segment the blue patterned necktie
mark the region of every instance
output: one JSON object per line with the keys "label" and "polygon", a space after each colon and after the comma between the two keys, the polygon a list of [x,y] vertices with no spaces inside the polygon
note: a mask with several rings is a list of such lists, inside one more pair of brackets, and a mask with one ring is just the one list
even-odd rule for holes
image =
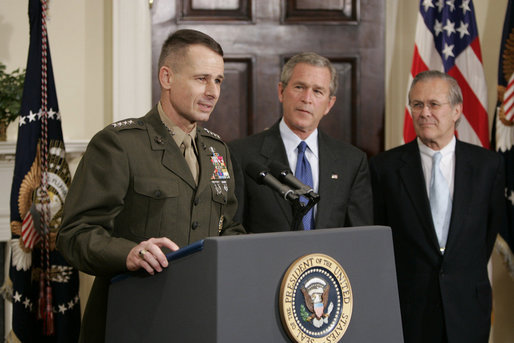
{"label": "blue patterned necktie", "polygon": [[[298,179],[306,185],[313,187],[313,180],[311,168],[310,164],[307,159],[305,152],[307,145],[303,140],[298,146],[298,155],[296,168],[295,175]],[[303,224],[304,230],[310,230],[314,228],[313,208],[311,208],[305,215],[302,220]],[[307,203],[308,199],[302,196],[300,199],[303,203]]]}
{"label": "blue patterned necktie", "polygon": [[441,252],[443,252],[446,244],[448,233],[452,207],[449,189],[448,185],[440,169],[440,163],[442,155],[439,151],[432,156],[432,168],[430,184],[430,204],[434,226],[438,239]]}

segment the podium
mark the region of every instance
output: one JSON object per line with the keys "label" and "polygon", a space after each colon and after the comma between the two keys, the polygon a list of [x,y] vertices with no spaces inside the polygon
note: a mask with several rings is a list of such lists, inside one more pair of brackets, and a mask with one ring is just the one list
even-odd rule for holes
{"label": "podium", "polygon": [[281,307],[284,290],[282,283],[291,265],[303,256],[311,254],[323,254],[337,261],[344,271],[351,288],[353,309],[343,336],[337,339],[345,343],[360,342],[403,343],[391,231],[388,227],[370,226],[294,232],[269,233],[209,238],[169,254],[170,263],[167,269],[153,276],[139,274],[118,276],[112,280],[109,292],[106,333],[106,342],[223,342],[311,342],[334,341],[328,337],[311,340],[301,334],[294,340],[283,321],[284,315]]}

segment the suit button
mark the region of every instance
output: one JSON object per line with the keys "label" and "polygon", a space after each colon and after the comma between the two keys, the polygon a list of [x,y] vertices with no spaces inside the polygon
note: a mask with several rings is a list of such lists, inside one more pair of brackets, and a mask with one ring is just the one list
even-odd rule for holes
{"label": "suit button", "polygon": [[154,194],[156,198],[160,198],[162,194],[160,190],[156,190],[154,193]]}
{"label": "suit button", "polygon": [[195,198],[193,203],[196,207],[199,203],[199,198]]}
{"label": "suit button", "polygon": [[197,221],[194,221],[192,224],[192,229],[195,230],[198,228],[199,224]]}

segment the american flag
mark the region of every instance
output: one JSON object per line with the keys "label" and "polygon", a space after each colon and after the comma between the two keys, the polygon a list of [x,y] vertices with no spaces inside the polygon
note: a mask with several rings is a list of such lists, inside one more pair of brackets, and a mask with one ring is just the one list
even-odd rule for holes
{"label": "american flag", "polygon": [[504,227],[500,228],[500,235],[497,241],[496,246],[505,259],[512,275],[514,276],[514,258],[513,254],[514,250],[514,17],[513,13],[514,9],[514,0],[509,0],[504,23],[500,52],[498,75],[498,96],[497,107],[493,123],[492,138],[492,145],[504,158],[507,177],[505,195],[508,213],[508,221]]}
{"label": "american flag", "polygon": [[[481,52],[473,5],[471,0],[421,0],[419,10],[416,31],[413,61],[409,81],[409,86],[416,74],[428,70],[437,70],[447,73],[456,79],[463,92],[463,114],[457,128],[458,139],[488,148],[489,144],[489,134],[487,108],[487,91],[482,62]],[[416,136],[409,107],[406,106],[405,112],[403,142],[412,141]]]}
{"label": "american flag", "polygon": [[77,342],[80,325],[80,308],[78,292],[78,272],[67,264],[63,258],[55,249],[55,236],[61,221],[63,204],[71,178],[70,171],[66,162],[61,123],[55,87],[46,26],[46,0],[29,0],[30,41],[25,80],[20,113],[14,172],[10,204],[11,213],[12,251],[9,275],[12,285],[9,298],[12,302],[12,329],[7,338],[7,342]]}

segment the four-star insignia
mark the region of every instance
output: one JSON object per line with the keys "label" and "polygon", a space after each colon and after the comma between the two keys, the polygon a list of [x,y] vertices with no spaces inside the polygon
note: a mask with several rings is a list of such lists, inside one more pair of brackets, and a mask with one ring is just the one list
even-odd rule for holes
{"label": "four-star insignia", "polygon": [[118,122],[112,123],[112,126],[116,128],[116,127],[120,127],[133,124],[135,122],[132,120],[122,120],[124,121],[120,121]]}

